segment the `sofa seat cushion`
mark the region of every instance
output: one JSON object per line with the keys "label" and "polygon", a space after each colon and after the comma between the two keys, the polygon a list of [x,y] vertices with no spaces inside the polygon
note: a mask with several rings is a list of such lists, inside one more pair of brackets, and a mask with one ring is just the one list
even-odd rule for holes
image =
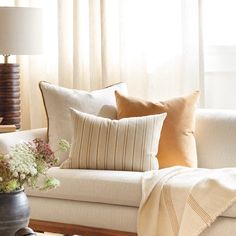
{"label": "sofa seat cushion", "polygon": [[141,200],[141,184],[142,176],[143,172],[125,171],[96,170],[76,169],[61,169],[57,167],[54,167],[49,170],[49,175],[50,175],[60,180],[61,185],[57,188],[49,191],[43,191],[26,189],[27,196],[31,196],[60,199],[90,202],[94,202],[118,205],[122,205],[129,206],[138,207]]}
{"label": "sofa seat cushion", "polygon": [[[60,180],[62,186],[48,191],[43,191],[27,189],[26,190],[27,195],[30,196],[54,199],[68,200],[86,202],[102,203],[116,205],[120,205],[134,207],[139,207],[142,195],[141,185],[143,172],[142,172],[99,170],[73,169],[61,169],[58,167],[54,167],[49,170],[49,175],[53,176]],[[235,203],[220,215],[226,217],[236,218],[236,203]]]}

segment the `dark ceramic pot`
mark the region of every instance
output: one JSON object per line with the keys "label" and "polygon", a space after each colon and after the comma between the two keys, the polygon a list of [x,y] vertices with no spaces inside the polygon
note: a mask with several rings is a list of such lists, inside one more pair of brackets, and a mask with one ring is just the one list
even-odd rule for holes
{"label": "dark ceramic pot", "polygon": [[16,231],[17,231],[21,228],[25,227],[28,225],[29,217],[29,205],[27,197],[23,190],[23,189],[10,193],[0,193],[0,235],[3,236],[14,236]]}

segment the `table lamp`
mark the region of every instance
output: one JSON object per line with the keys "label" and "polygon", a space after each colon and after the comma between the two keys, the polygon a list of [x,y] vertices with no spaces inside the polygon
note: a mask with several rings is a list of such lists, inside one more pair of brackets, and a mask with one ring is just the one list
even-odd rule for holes
{"label": "table lamp", "polygon": [[20,86],[19,65],[15,63],[8,63],[8,57],[11,55],[30,55],[42,53],[42,9],[38,8],[20,7],[0,7],[0,54],[4,56],[4,63],[0,63],[0,117],[4,117],[1,125],[15,125],[18,130],[20,127],[20,117],[21,113],[20,108]]}

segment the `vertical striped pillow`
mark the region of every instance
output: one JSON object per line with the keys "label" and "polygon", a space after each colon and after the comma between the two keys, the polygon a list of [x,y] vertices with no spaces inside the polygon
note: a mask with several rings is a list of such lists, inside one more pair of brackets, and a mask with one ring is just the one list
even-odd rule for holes
{"label": "vertical striped pillow", "polygon": [[161,130],[166,113],[141,117],[126,118],[119,120],[111,120],[107,118],[98,117],[94,115],[83,113],[73,109],[71,109],[72,122],[73,128],[73,133],[71,150],[69,159],[62,163],[61,168],[99,169],[117,170],[138,171],[144,171],[154,169],[158,169],[158,162],[156,156]]}

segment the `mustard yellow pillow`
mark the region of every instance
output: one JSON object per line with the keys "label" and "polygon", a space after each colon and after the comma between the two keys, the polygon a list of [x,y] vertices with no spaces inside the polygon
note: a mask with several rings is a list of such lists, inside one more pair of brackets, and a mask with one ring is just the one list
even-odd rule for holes
{"label": "mustard yellow pillow", "polygon": [[192,167],[197,167],[197,157],[195,139],[194,135],[195,127],[195,115],[196,105],[199,95],[199,91],[196,91],[190,95],[171,99],[166,101],[162,101],[155,103],[131,97],[127,97],[116,91],[115,91],[117,107],[117,115],[118,119],[124,118],[150,115],[163,113],[167,113],[167,116],[164,122],[161,134],[157,157],[159,162],[159,167],[164,168],[177,165]]}

